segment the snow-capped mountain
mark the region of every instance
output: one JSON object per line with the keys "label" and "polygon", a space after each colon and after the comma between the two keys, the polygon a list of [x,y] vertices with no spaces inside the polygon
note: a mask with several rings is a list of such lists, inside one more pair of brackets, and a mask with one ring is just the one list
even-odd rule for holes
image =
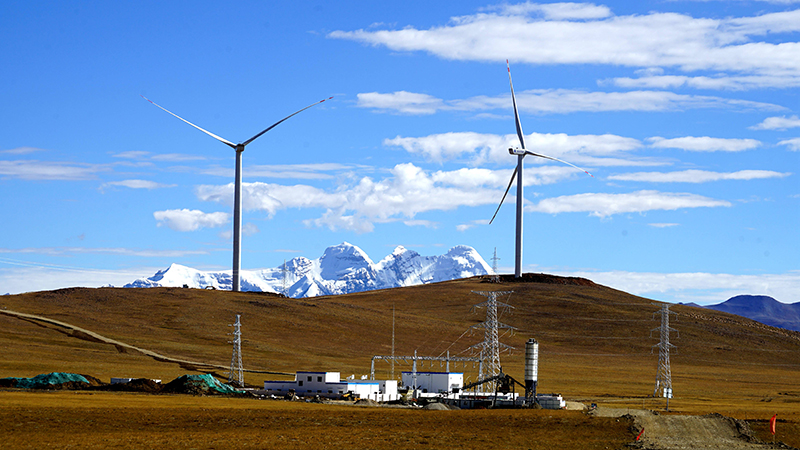
{"label": "snow-capped mountain", "polygon": [[[302,257],[294,258],[278,268],[240,272],[242,291],[283,292],[285,276],[286,295],[294,298],[350,293],[368,290],[390,288],[437,282],[491,273],[491,268],[474,248],[467,246],[455,246],[442,256],[422,256],[418,253],[399,246],[390,254],[377,263],[373,262],[365,252],[356,246],[347,242],[327,248],[320,258],[312,260]],[[194,288],[212,287],[217,289],[230,290],[232,285],[231,271],[217,272],[204,272],[174,263],[169,268],[158,272],[152,277],[135,280],[123,287],[180,287],[185,285]]]}

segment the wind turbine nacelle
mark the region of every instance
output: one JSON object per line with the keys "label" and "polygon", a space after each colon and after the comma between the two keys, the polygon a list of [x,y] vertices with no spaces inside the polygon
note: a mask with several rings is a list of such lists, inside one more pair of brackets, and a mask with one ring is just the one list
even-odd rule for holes
{"label": "wind turbine nacelle", "polygon": [[527,152],[523,149],[517,148],[509,148],[508,150],[511,155],[525,155],[526,153]]}

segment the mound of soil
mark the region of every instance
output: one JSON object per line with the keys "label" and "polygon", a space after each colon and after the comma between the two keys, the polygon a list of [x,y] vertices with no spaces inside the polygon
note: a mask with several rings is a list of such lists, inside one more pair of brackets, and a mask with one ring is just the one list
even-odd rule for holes
{"label": "mound of soil", "polygon": [[426,404],[426,405],[422,408],[426,410],[445,411],[450,410],[450,408],[446,405],[442,403],[434,402]]}
{"label": "mound of soil", "polygon": [[197,395],[241,395],[243,391],[239,391],[228,385],[221,383],[210,374],[204,374],[200,375],[184,375],[163,386],[161,393],[175,393]]}
{"label": "mound of soil", "polygon": [[[539,273],[523,273],[520,278],[515,278],[513,274],[508,274],[498,275],[499,282],[517,282],[550,284],[576,286],[597,286],[595,283],[588,279],[576,277],[563,277],[554,275]],[[484,281],[488,282],[492,282],[492,276],[487,276]]]}
{"label": "mound of soil", "polygon": [[142,378],[138,379],[134,379],[127,383],[118,383],[101,386],[96,389],[97,390],[107,391],[128,392],[157,393],[161,392],[162,388],[162,385],[150,379]]}
{"label": "mound of soil", "polygon": [[378,406],[381,405],[377,402],[373,400],[369,399],[358,399],[354,404],[354,405],[363,406]]}
{"label": "mound of soil", "polygon": [[86,389],[95,386],[99,386],[103,384],[99,379],[90,376],[71,373],[53,372],[54,373],[42,374],[29,378],[21,378],[13,377],[0,379],[0,387],[5,387],[29,389],[58,390],[77,390]]}

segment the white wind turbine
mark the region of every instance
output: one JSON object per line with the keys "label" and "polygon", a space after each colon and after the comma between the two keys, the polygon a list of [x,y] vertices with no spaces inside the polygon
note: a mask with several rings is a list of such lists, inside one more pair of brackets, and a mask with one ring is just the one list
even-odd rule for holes
{"label": "white wind turbine", "polygon": [[509,191],[516,178],[517,187],[516,198],[516,230],[515,253],[515,278],[521,277],[522,257],[522,229],[523,207],[523,160],[526,155],[539,157],[563,163],[583,171],[587,174],[593,177],[589,172],[568,162],[549,156],[536,153],[526,150],[523,133],[520,121],[511,78],[510,66],[507,59],[507,65],[512,97],[516,128],[517,133],[521,146],[520,148],[509,148],[509,153],[513,155],[517,155],[517,165],[514,170],[507,188],[498,207],[489,223],[493,222]]}
{"label": "white wind turbine", "polygon": [[146,100],[166,112],[216,139],[234,149],[236,153],[235,172],[234,208],[233,217],[233,254],[232,277],[232,291],[240,291],[241,240],[241,225],[242,183],[241,185],[242,156],[245,146],[286,120],[301,112],[334,97],[331,97],[312,104],[293,113],[278,121],[249,139],[239,144],[235,144],[188,121],[155,103],[142,95],[142,97]]}

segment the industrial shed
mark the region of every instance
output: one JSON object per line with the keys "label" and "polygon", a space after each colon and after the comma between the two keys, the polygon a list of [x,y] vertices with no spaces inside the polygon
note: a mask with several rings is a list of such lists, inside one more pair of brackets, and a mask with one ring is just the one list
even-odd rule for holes
{"label": "industrial shed", "polygon": [[264,381],[264,390],[266,394],[271,395],[281,396],[293,391],[297,396],[310,397],[318,396],[326,398],[338,398],[346,394],[351,394],[359,398],[380,401],[390,401],[398,399],[397,380],[370,380],[340,379],[340,372],[325,372],[297,371],[294,380],[282,381]]}

